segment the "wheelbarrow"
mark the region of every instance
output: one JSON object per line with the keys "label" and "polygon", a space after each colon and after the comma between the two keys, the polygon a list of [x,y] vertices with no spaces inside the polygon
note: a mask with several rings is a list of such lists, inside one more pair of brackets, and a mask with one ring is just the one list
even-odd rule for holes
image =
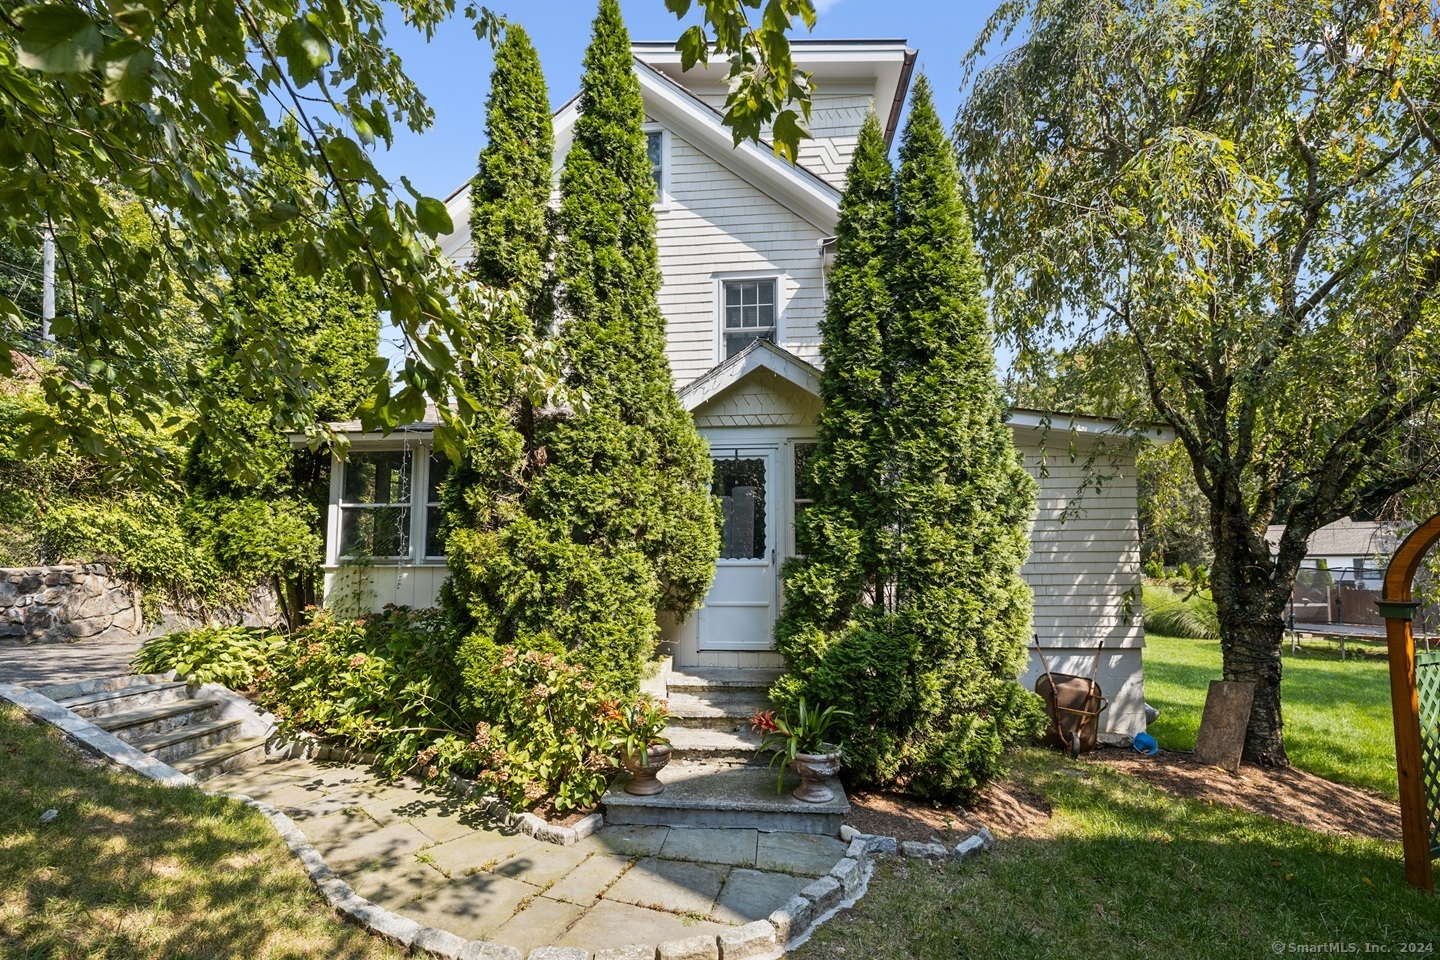
{"label": "wheelbarrow", "polygon": [[1036,680],[1034,691],[1043,699],[1050,722],[1041,738],[1042,743],[1065,751],[1073,758],[1094,749],[1098,740],[1098,717],[1109,705],[1096,681],[1104,641],[1099,642],[1091,677],[1052,672],[1036,637],[1036,645],[1045,673]]}

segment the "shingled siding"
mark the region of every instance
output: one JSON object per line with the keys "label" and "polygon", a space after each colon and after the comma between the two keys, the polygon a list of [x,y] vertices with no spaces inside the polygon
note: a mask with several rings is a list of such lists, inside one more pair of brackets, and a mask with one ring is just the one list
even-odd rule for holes
{"label": "shingled siding", "polygon": [[[1102,718],[1101,731],[1126,737],[1144,729],[1142,664],[1144,631],[1140,607],[1141,570],[1133,457],[1125,456],[1112,465],[1107,459],[1097,470],[1113,474],[1098,491],[1093,486],[1080,490],[1088,475],[1082,451],[1079,461],[1070,461],[1068,432],[1058,428],[1047,442],[1033,431],[1017,431],[1017,444],[1025,458],[1026,467],[1040,485],[1037,514],[1032,533],[1032,554],[1021,572],[1034,591],[1034,631],[1053,671],[1089,676],[1100,640],[1105,647],[1097,681],[1112,704]],[[1034,654],[1021,682],[1029,689],[1043,672],[1039,656]]]}

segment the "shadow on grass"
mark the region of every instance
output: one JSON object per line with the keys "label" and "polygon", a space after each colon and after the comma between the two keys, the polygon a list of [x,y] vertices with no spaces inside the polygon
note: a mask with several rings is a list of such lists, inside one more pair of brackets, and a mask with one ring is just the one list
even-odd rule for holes
{"label": "shadow on grass", "polygon": [[1037,835],[1005,842],[993,855],[950,867],[893,859],[880,865],[864,900],[795,955],[798,960],[861,956],[878,960],[1023,957],[1052,958],[1189,956],[1251,958],[1306,952],[1290,944],[1354,943],[1361,954],[1371,942],[1397,954],[1400,944],[1440,940],[1440,899],[1405,887],[1398,844],[1326,836],[1222,806],[1174,798],[1114,771],[1026,751],[1016,758],[1019,776],[1054,805],[1054,819]]}
{"label": "shadow on grass", "polygon": [[[401,953],[337,919],[261,814],[226,798],[210,797],[195,788],[171,789],[82,760],[56,732],[34,726],[15,709],[0,710],[0,901],[0,953],[9,958],[281,958],[319,956],[347,959],[398,957]],[[50,824],[40,823],[41,814],[52,808],[59,813]]]}

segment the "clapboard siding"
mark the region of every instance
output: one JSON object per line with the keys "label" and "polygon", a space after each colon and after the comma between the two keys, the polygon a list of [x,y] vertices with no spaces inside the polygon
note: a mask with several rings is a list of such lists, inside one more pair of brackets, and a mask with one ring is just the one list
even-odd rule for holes
{"label": "clapboard siding", "polygon": [[[1141,576],[1133,458],[1122,458],[1104,468],[1111,476],[1099,491],[1088,485],[1084,462],[1069,460],[1069,435],[1055,432],[1048,439],[1035,431],[1019,430],[1015,437],[1027,468],[1039,485],[1036,519],[1032,528],[1031,555],[1021,572],[1034,593],[1033,629],[1053,671],[1090,676],[1099,642],[1105,643],[1097,681],[1112,704],[1102,717],[1101,731],[1114,736],[1130,736],[1144,729],[1142,657],[1144,637],[1139,598]],[[1039,657],[1033,653],[1021,681],[1029,689],[1043,672]]]}
{"label": "clapboard siding", "polygon": [[448,567],[440,564],[421,564],[326,567],[324,579],[325,603],[345,615],[381,610],[389,604],[419,608],[438,606],[441,586],[448,577]]}
{"label": "clapboard siding", "polygon": [[670,136],[669,205],[658,214],[658,238],[663,284],[659,300],[668,323],[670,364],[678,386],[683,386],[719,363],[718,316],[719,278],[748,273],[777,275],[780,312],[777,343],[807,361],[817,362],[824,292],[819,242],[825,234],[678,136]]}

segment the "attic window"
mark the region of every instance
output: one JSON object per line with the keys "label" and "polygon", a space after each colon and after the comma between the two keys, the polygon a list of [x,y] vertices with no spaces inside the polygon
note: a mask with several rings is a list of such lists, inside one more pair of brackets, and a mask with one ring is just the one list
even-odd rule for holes
{"label": "attic window", "polygon": [[656,130],[646,132],[647,155],[656,187],[656,196],[657,202],[663,200],[665,194],[664,167],[664,131]]}
{"label": "attic window", "polygon": [[773,341],[775,337],[776,291],[776,279],[731,280],[723,282],[723,321],[725,358],[733,356],[758,339]]}

